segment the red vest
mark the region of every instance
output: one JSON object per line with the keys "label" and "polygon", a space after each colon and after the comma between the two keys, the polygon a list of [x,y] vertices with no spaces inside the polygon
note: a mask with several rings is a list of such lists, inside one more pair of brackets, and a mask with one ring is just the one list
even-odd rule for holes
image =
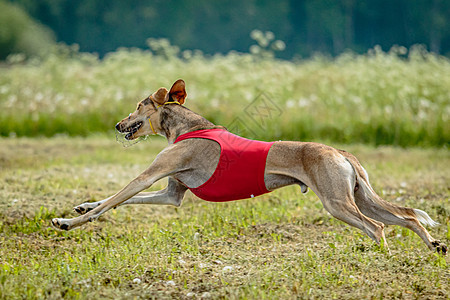
{"label": "red vest", "polygon": [[[269,192],[266,188],[264,180],[265,165],[269,149],[275,142],[266,142],[250,140],[240,137],[222,129],[208,129],[195,131],[184,134],[178,137],[174,143],[193,138],[200,138],[212,140],[218,143],[221,148],[219,162],[212,176],[203,184],[196,188],[190,188],[191,192],[203,200],[217,202],[222,202],[250,198]],[[204,149],[204,159],[208,159],[208,149]]]}

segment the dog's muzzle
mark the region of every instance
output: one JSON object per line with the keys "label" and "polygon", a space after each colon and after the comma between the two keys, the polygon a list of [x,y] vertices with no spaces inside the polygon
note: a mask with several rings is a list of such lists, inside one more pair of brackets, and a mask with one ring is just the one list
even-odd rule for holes
{"label": "dog's muzzle", "polygon": [[141,121],[137,121],[139,122],[136,122],[126,128],[122,128],[121,124],[119,123],[117,123],[115,127],[117,131],[118,131],[121,133],[128,133],[125,135],[125,139],[130,140],[135,133],[143,126],[143,122]]}

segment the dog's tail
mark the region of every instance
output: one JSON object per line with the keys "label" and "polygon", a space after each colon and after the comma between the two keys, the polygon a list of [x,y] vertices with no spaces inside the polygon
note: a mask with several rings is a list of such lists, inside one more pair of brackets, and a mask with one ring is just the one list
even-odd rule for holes
{"label": "dog's tail", "polygon": [[[399,206],[386,201],[376,194],[369,182],[368,174],[360,164],[355,157],[346,157],[347,161],[352,165],[356,175],[356,179],[355,190],[354,189],[355,196],[364,201],[369,201],[367,206],[373,208],[371,212],[376,214],[379,209],[386,211],[398,218],[403,219],[415,219],[425,225],[434,226],[439,225],[439,223],[435,222],[426,212],[419,209]],[[357,192],[363,193],[362,197],[358,197]],[[364,209],[368,209],[365,206]],[[362,211],[364,210],[360,207]]]}

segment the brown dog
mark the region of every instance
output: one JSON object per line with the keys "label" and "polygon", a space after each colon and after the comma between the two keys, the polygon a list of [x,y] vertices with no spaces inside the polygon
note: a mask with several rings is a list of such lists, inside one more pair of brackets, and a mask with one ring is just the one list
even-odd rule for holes
{"label": "brown dog", "polygon": [[[54,227],[67,230],[80,226],[89,221],[95,220],[103,213],[122,204],[159,204],[180,206],[186,189],[194,189],[204,184],[214,174],[221,155],[221,148],[219,144],[208,139],[194,138],[175,143],[177,137],[190,132],[219,127],[183,106],[186,96],[184,80],[177,80],[169,91],[163,87],[139,103],[135,111],[115,126],[121,132],[127,133],[126,138],[130,140],[146,135],[159,134],[167,138],[168,146],[159,153],[149,168],[116,194],[104,200],[92,203],[84,203],[74,208],[81,216],[71,219],[52,219]],[[433,226],[437,224],[423,210],[401,207],[387,202],[377,195],[370,185],[367,173],[352,154],[318,143],[281,141],[273,143],[268,151],[263,177],[265,188],[269,191],[292,184],[299,184],[305,193],[308,186],[317,194],[326,210],[336,218],[360,229],[379,244],[382,238],[386,243],[383,229],[385,224],[399,225],[408,228],[418,234],[430,249],[446,254],[447,246],[432,237],[419,222]],[[153,192],[141,192],[163,177],[168,177],[168,185],[164,190]],[[201,152],[208,147],[208,160]]]}

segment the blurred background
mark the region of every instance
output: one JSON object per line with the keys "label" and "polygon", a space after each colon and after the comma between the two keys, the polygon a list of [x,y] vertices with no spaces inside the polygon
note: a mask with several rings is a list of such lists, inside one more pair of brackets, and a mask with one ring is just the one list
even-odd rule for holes
{"label": "blurred background", "polygon": [[[0,0],[0,136],[81,135],[109,132],[115,123],[134,109],[135,103],[161,86],[169,87],[178,78],[186,79],[189,98],[187,105],[218,124],[227,125],[239,117],[250,130],[248,136],[263,139],[281,138],[376,144],[447,146],[450,139],[449,127],[450,77],[450,0],[355,0],[205,1],[179,0],[175,1],[65,0]],[[267,128],[255,128],[242,112],[260,93],[265,93],[282,112],[280,117],[271,116]]]}
{"label": "blurred background", "polygon": [[[162,1],[80,0],[3,0],[0,15],[2,31],[0,37],[2,59],[11,51],[18,50],[33,52],[33,43],[38,44],[38,48],[53,40],[70,44],[79,44],[80,51],[95,52],[102,56],[121,47],[134,47],[145,48],[147,38],[166,38],[182,49],[198,49],[208,54],[227,53],[232,50],[247,52],[252,44],[249,34],[254,29],[273,32],[275,36],[286,43],[286,49],[278,56],[287,59],[298,57],[308,57],[318,52],[337,55],[348,49],[362,54],[377,44],[386,50],[395,45],[409,47],[415,44],[424,44],[429,51],[446,55],[450,55],[450,2],[445,0],[344,0],[340,1],[326,0],[290,0],[270,1],[266,0],[250,1],[233,0],[229,1],[185,0]],[[25,43],[30,37],[34,40]]]}

